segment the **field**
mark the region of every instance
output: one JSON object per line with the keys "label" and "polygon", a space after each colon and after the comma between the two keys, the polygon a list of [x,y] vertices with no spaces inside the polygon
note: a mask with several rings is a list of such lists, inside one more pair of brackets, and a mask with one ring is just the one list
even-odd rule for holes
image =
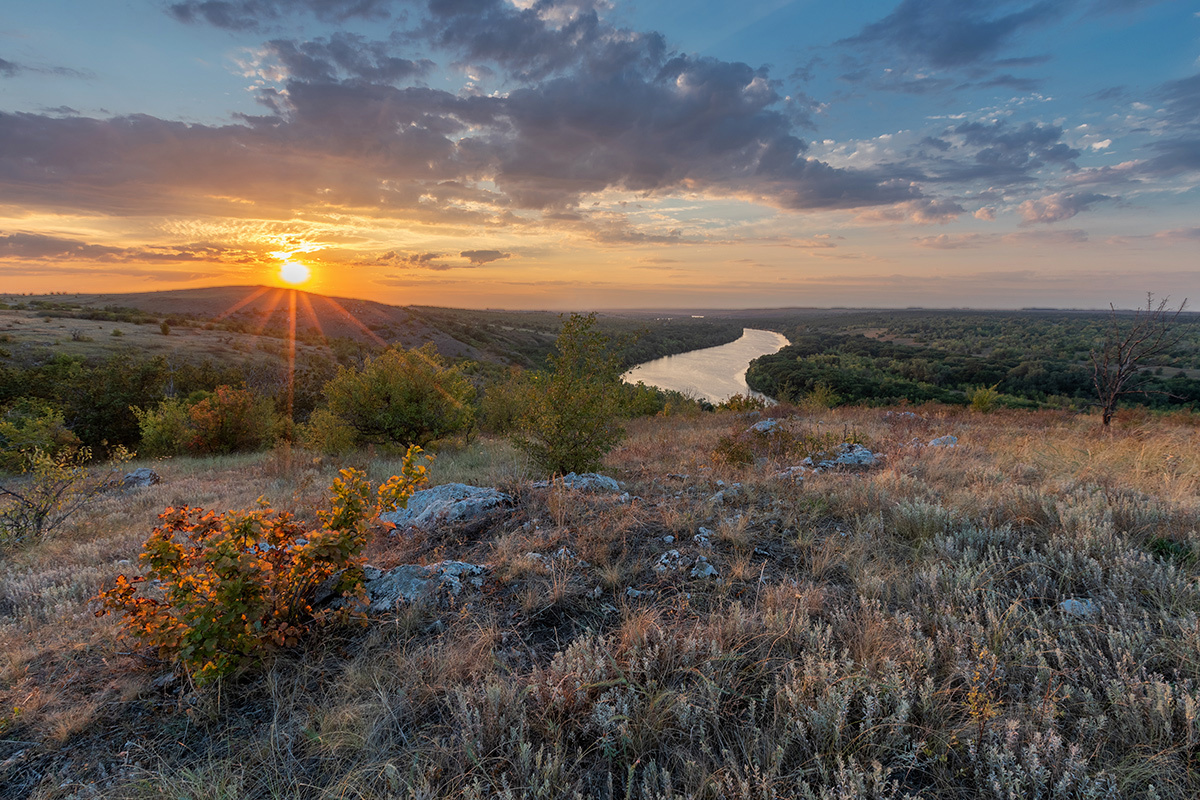
{"label": "field", "polygon": [[[504,440],[483,438],[439,455],[431,482],[459,481],[509,490],[514,507],[482,528],[448,528],[429,536],[372,535],[368,557],[381,566],[455,559],[488,565],[481,588],[405,606],[362,627],[327,632],[215,686],[199,689],[136,643],[119,638],[115,619],[94,616],[96,592],[136,566],[138,550],[163,507],[249,508],[260,495],[311,520],[337,468],[352,463],[384,478],[397,464],[367,451],[342,462],[283,448],[262,454],[154,461],[163,483],[104,497],[53,538],[5,555],[0,563],[0,784],[6,797],[286,797],[987,798],[1194,797],[1200,794],[1200,533],[1200,459],[1194,414],[1124,411],[1106,432],[1095,415],[1046,410],[982,413],[933,404],[903,409],[776,407],[780,439],[752,439],[748,463],[722,456],[756,418],[733,412],[640,419],[603,466],[631,497],[532,488],[533,470]],[[780,479],[778,471],[850,439],[885,457],[875,466]],[[714,578],[692,573],[701,555],[717,571]],[[955,447],[927,446],[946,434],[959,437]],[[573,556],[537,559],[564,546]]]}

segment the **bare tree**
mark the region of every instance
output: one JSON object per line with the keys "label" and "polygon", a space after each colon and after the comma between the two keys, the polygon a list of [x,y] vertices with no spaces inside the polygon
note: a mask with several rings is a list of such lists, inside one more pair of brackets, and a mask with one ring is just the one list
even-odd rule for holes
{"label": "bare tree", "polygon": [[1135,310],[1130,324],[1123,325],[1114,307],[1110,304],[1110,324],[1100,350],[1091,351],[1094,387],[1102,410],[1103,426],[1109,426],[1121,398],[1127,395],[1149,393],[1139,372],[1139,365],[1147,360],[1170,350],[1182,340],[1183,334],[1175,325],[1187,302],[1186,298],[1177,308],[1171,309],[1168,296],[1155,305],[1152,293],[1147,293],[1146,307]]}

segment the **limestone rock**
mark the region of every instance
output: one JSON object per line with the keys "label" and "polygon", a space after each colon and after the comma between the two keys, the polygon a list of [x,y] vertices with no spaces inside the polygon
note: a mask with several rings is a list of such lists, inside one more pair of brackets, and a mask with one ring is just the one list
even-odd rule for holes
{"label": "limestone rock", "polygon": [[548,488],[553,484],[560,485],[572,490],[588,492],[604,492],[619,493],[621,489],[617,481],[613,478],[596,473],[588,473],[578,474],[571,472],[552,481],[540,481],[533,484],[533,488]]}
{"label": "limestone rock", "polygon": [[492,488],[471,486],[458,483],[449,483],[414,493],[409,499],[405,509],[381,514],[380,520],[394,524],[401,529],[411,527],[427,530],[441,524],[471,522],[487,516],[489,512],[512,503],[512,497]]}
{"label": "limestone rock", "polygon": [[765,434],[775,433],[780,428],[780,424],[778,420],[773,418],[768,418],[758,422],[749,428],[749,431]]}
{"label": "limestone rock", "polygon": [[125,489],[134,488],[146,487],[160,483],[161,479],[157,472],[150,468],[143,467],[125,475],[121,482],[121,487]]}
{"label": "limestone rock", "polygon": [[365,586],[372,612],[384,612],[393,610],[400,604],[434,596],[441,589],[452,595],[460,595],[465,579],[477,587],[482,585],[486,565],[447,560],[426,566],[418,565],[400,565],[373,578],[368,574]]}
{"label": "limestone rock", "polygon": [[952,435],[947,435],[935,438],[929,442],[929,447],[956,447],[958,440],[957,436]]}

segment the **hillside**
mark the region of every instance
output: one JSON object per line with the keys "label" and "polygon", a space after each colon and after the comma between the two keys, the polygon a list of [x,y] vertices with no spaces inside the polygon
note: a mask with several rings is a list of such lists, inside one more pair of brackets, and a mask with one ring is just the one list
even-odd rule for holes
{"label": "hillside", "polygon": [[[107,497],[89,508],[63,534],[0,561],[0,782],[7,797],[304,797],[963,798],[1196,797],[1200,792],[1200,640],[1200,466],[1194,416],[1126,412],[1103,434],[1096,417],[1049,411],[982,414],[931,404],[905,410],[777,408],[778,433],[746,440],[753,417],[730,412],[638,420],[603,466],[629,496],[534,487],[530,468],[504,441],[483,439],[438,458],[431,480],[499,487],[514,497],[511,507],[481,523],[418,533],[373,529],[367,553],[378,567],[458,560],[484,566],[479,585],[405,604],[362,627],[324,633],[236,680],[198,691],[151,652],[119,638],[113,618],[92,616],[96,591],[135,568],[138,550],[163,507],[250,508],[260,494],[311,521],[337,468],[354,463],[381,480],[398,465],[364,453],[342,462],[291,452],[152,463],[163,483]],[[874,466],[779,473],[848,439],[882,456]],[[928,445],[944,435],[958,437],[953,447]],[[751,441],[748,464],[732,444]]]}

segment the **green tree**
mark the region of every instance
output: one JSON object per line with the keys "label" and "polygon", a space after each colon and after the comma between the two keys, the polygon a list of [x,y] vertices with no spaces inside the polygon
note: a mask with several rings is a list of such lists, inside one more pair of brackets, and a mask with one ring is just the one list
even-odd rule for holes
{"label": "green tree", "polygon": [[611,347],[610,338],[595,329],[596,314],[573,314],[563,324],[556,341],[556,352],[548,358],[550,369],[534,376],[530,388],[531,403],[526,404],[514,442],[549,473],[581,472],[597,468],[602,459],[625,435],[619,420],[622,409],[620,356]]}
{"label": "green tree", "polygon": [[352,429],[358,442],[402,446],[413,444],[425,446],[433,441],[467,431],[474,421],[473,401],[475,390],[459,369],[447,365],[431,342],[417,349],[390,348],[375,358],[367,359],[360,369],[342,367],[326,387],[328,411]]}

